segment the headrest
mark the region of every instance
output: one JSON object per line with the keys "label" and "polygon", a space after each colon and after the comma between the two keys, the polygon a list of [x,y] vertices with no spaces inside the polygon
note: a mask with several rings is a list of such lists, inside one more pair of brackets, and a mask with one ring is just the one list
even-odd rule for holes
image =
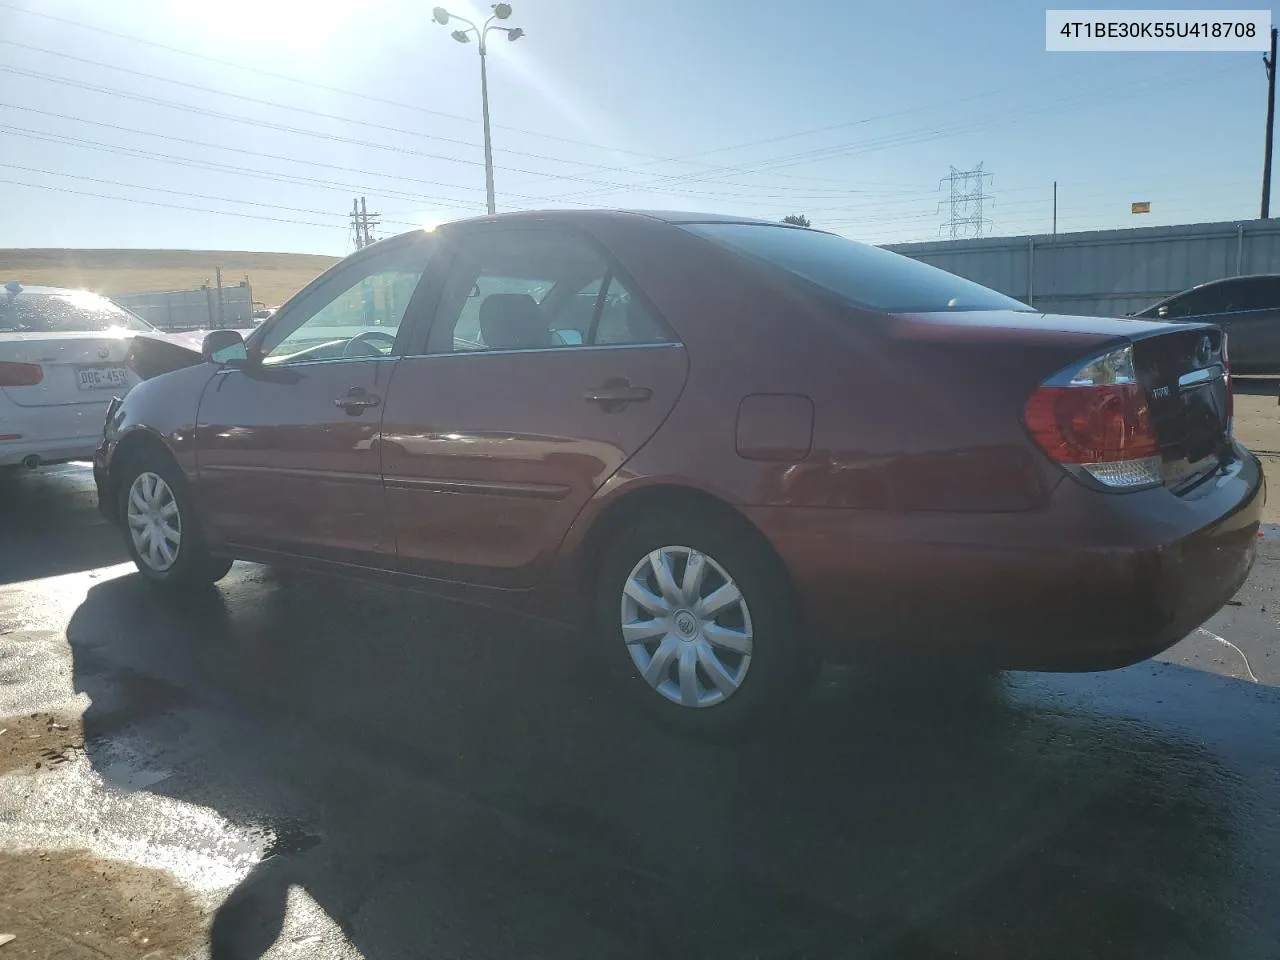
{"label": "headrest", "polygon": [[536,301],[529,294],[505,293],[495,293],[487,296],[481,304],[479,315],[480,331],[486,345],[491,349],[541,348],[551,346],[551,337],[547,320]]}

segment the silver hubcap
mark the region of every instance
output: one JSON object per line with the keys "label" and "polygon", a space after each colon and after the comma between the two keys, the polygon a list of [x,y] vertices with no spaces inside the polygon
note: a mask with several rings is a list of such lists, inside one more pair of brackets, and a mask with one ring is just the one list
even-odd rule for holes
{"label": "silver hubcap", "polygon": [[621,604],[621,633],[631,658],[645,681],[664,698],[685,707],[710,707],[722,702],[739,690],[749,668],[752,651],[752,624],[747,604],[733,578],[714,559],[687,546],[665,546],[651,552],[635,565],[625,584]]}
{"label": "silver hubcap", "polygon": [[167,571],[176,560],[181,543],[182,527],[180,512],[172,490],[158,474],[143,471],[134,481],[129,492],[127,511],[127,521],[133,544],[138,555],[149,568],[157,572]]}

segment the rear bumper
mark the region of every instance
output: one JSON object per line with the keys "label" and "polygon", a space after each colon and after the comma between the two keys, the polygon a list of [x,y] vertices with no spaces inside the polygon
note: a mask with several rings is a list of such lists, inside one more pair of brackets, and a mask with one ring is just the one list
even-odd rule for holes
{"label": "rear bumper", "polygon": [[1266,485],[1258,460],[1241,446],[1232,466],[1182,498],[1161,489],[1126,495],[1096,493],[1070,481],[1059,485],[1047,510],[1014,514],[882,514],[866,511],[771,507],[747,511],[788,565],[820,652],[828,658],[958,657],[1005,669],[1098,670],[1129,665],[1167,649],[1213,615],[1241,587],[1252,566]]}
{"label": "rear bumper", "polygon": [[79,437],[47,438],[33,437],[10,441],[0,439],[0,466],[9,466],[21,464],[31,457],[36,457],[41,464],[59,463],[76,460],[89,460],[101,438],[99,434]]}
{"label": "rear bumper", "polygon": [[0,435],[17,435],[18,439],[0,441],[0,466],[16,465],[34,456],[43,464],[90,459],[102,438],[104,413],[109,403],[107,399],[72,403],[35,406],[21,406],[10,401],[0,392]]}

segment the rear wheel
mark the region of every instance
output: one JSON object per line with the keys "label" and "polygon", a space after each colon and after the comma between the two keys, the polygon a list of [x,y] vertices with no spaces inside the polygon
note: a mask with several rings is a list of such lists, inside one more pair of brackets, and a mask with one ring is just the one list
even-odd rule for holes
{"label": "rear wheel", "polygon": [[233,561],[209,555],[182,470],[168,457],[157,451],[140,452],[127,463],[121,477],[119,512],[127,548],[140,573],[153,583],[166,586],[187,587],[211,584],[226,575]]}
{"label": "rear wheel", "polygon": [[754,535],[730,522],[687,512],[646,515],[627,529],[607,551],[597,588],[596,619],[614,672],[644,707],[686,730],[710,735],[729,734],[758,727],[793,701],[812,670],[783,565]]}

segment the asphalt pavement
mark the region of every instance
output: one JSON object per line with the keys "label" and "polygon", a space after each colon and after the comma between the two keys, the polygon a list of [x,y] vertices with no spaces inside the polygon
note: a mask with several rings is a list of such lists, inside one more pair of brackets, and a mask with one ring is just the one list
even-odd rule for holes
{"label": "asphalt pavement", "polygon": [[1018,958],[1277,958],[1280,954],[1280,535],[1262,541],[1256,570],[1233,604],[1159,660],[1104,674],[1012,674],[988,680],[937,675],[922,664],[894,679],[831,669],[788,724],[750,742],[715,746],[656,729],[611,695],[575,636],[553,628],[387,588],[238,564],[214,592],[179,602],[164,599],[133,575],[116,532],[97,516],[88,468],[70,464],[0,483],[0,957],[419,958]]}

